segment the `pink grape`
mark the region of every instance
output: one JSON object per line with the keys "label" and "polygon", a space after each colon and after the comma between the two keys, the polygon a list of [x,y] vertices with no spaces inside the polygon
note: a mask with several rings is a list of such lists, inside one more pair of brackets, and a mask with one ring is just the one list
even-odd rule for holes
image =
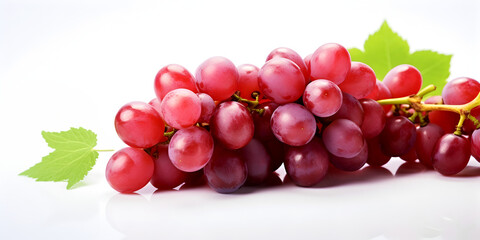
{"label": "pink grape", "polygon": [[327,123],[333,122],[334,120],[339,119],[347,119],[352,121],[359,126],[361,126],[363,122],[364,116],[364,112],[363,108],[361,104],[356,98],[349,94],[344,92],[342,92],[342,103],[340,109],[333,115],[329,117],[325,118],[322,119],[322,122]]}
{"label": "pink grape", "polygon": [[197,93],[198,98],[200,99],[201,107],[201,112],[198,122],[203,123],[209,123],[210,119],[214,112],[216,106],[214,101],[208,94],[202,93]]}
{"label": "pink grape", "polygon": [[328,80],[315,80],[308,84],[305,90],[303,97],[303,102],[307,109],[311,111],[315,115],[319,117],[327,117],[331,116],[337,112],[341,108],[342,104],[342,93],[340,89],[337,85],[332,82]]}
{"label": "pink grape", "polygon": [[416,137],[415,148],[417,156],[421,163],[429,168],[433,168],[432,161],[432,152],[434,147],[436,143],[445,133],[443,129],[439,126],[433,123],[430,123],[425,126],[417,128],[416,131]]}
{"label": "pink grape", "polygon": [[252,95],[252,93],[256,92],[259,94],[257,98],[262,99],[263,95],[260,90],[258,83],[258,76],[259,68],[251,64],[244,64],[237,67],[239,76],[238,81],[238,91],[240,91],[240,97],[251,100],[255,100],[255,99]]}
{"label": "pink grape", "polygon": [[148,148],[167,140],[164,136],[165,125],[162,119],[155,109],[147,103],[139,102],[131,102],[124,105],[117,113],[115,119],[115,128],[118,135],[127,145],[137,148]]}
{"label": "pink grape", "polygon": [[277,57],[284,58],[288,59],[295,63],[300,69],[304,76],[305,81],[305,85],[308,84],[309,74],[307,67],[304,61],[298,53],[293,50],[289,48],[284,47],[280,47],[273,50],[267,57],[266,61],[268,61],[272,59]]}
{"label": "pink grape", "polygon": [[368,146],[366,141],[364,138],[364,143],[362,148],[360,152],[352,158],[348,158],[338,157],[334,155],[330,155],[330,161],[332,165],[341,170],[346,171],[354,171],[358,170],[364,166],[367,161],[368,157]]}
{"label": "pink grape", "polygon": [[[384,83],[378,80],[377,80],[376,84],[378,89],[378,99],[374,99],[377,100],[392,98],[392,95],[390,91]],[[385,112],[386,113],[390,112],[392,108],[392,105],[383,105],[383,108]]]}
{"label": "pink grape", "polygon": [[408,96],[417,93],[421,89],[422,83],[422,76],[419,70],[413,66],[408,64],[404,64],[395,67],[388,72],[384,78],[383,83],[387,86],[391,93],[393,98]]}
{"label": "pink grape", "polygon": [[160,69],[155,78],[154,85],[155,92],[158,98],[162,100],[166,94],[171,91],[180,88],[188,89],[194,92],[198,92],[195,82],[194,78],[190,72],[185,68],[177,64],[170,64]]}
{"label": "pink grape", "polygon": [[148,104],[152,106],[158,113],[163,120],[163,116],[161,114],[161,100],[157,99],[159,98],[155,98],[151,100]]}
{"label": "pink grape", "polygon": [[251,115],[245,106],[237,102],[230,101],[219,104],[210,120],[210,129],[213,137],[226,147],[230,149],[239,149],[247,145],[249,141],[253,138],[254,132],[254,123]]}
{"label": "pink grape", "polygon": [[198,120],[201,114],[201,103],[199,98],[196,94],[189,90],[185,89],[175,89],[170,92],[166,95],[162,101],[161,106],[161,114],[164,118],[165,122],[169,125],[177,129],[187,128],[195,124]]}
{"label": "pink grape", "polygon": [[304,145],[311,141],[314,136],[316,129],[316,124],[314,116],[303,106],[295,103],[290,103],[278,107],[272,115],[270,124],[272,129],[272,131],[276,138],[282,142],[292,146],[299,146]]}
{"label": "pink grape", "polygon": [[447,104],[458,105],[467,103],[473,100],[477,96],[480,91],[480,83],[474,79],[466,77],[460,77],[447,82],[443,89],[442,94],[443,103]]}
{"label": "pink grape", "polygon": [[324,178],[327,173],[329,165],[329,156],[320,138],[314,138],[311,142],[303,146],[297,147],[288,147],[285,158],[285,169],[292,181],[297,185],[305,187],[312,186],[320,182]]}
{"label": "pink grape", "polygon": [[207,130],[196,126],[192,126],[188,128],[181,129],[174,134],[170,141],[168,148],[168,155],[175,167],[185,172],[194,172],[204,167],[208,162],[212,156],[214,145],[213,138]]}
{"label": "pink grape", "polygon": [[279,104],[292,103],[301,97],[305,89],[305,79],[299,67],[293,61],[283,58],[273,58],[264,64],[264,65],[259,72],[259,81],[258,83],[261,91],[268,98]]}
{"label": "pink grape", "polygon": [[270,155],[264,145],[260,140],[253,138],[245,147],[240,149],[242,155],[245,162],[246,162],[248,175],[246,182],[247,185],[258,185],[264,182],[267,178],[271,172],[272,162]]}
{"label": "pink grape", "polygon": [[365,97],[369,95],[371,91],[375,88],[376,84],[376,77],[374,72],[372,68],[364,63],[358,62],[352,62],[351,67],[344,81],[339,84],[339,88],[344,92],[348,93],[354,96],[355,98],[360,99]]}
{"label": "pink grape", "polygon": [[338,84],[342,83],[345,79],[349,71],[351,66],[351,62],[350,55],[346,49],[342,46],[338,44],[334,43],[329,43],[321,46],[313,53],[310,62],[311,73],[310,74],[312,80],[321,79],[326,79]]}
{"label": "pink grape", "polygon": [[105,174],[108,182],[111,186],[113,188],[119,192],[124,193],[132,193],[144,187],[150,180],[154,171],[154,165],[153,160],[147,153],[140,149],[136,148],[126,147],[113,154],[107,164]]}
{"label": "pink grape", "polygon": [[236,67],[231,61],[224,57],[216,56],[217,57],[212,57],[203,62],[197,69],[195,74],[196,78],[196,85],[199,91],[205,93],[209,95],[216,101],[222,101],[227,99],[231,97],[237,90],[237,84],[239,75]]}
{"label": "pink grape", "polygon": [[353,122],[349,120],[345,119],[338,119],[334,121],[324,129],[322,135],[325,146],[330,153],[336,156],[346,158],[352,158],[359,154],[363,147],[365,141],[360,128]]}

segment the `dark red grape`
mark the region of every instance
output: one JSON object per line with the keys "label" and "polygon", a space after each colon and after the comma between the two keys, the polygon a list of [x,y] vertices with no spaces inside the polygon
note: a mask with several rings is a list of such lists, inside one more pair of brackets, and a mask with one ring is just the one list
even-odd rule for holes
{"label": "dark red grape", "polygon": [[432,153],[432,162],[434,169],[443,175],[447,176],[456,174],[463,170],[467,166],[469,159],[471,155],[470,142],[466,138],[462,136],[458,136],[454,134],[445,134],[436,143]]}
{"label": "dark red grape", "polygon": [[433,168],[432,161],[432,152],[434,147],[436,143],[445,133],[443,129],[439,126],[433,123],[430,123],[425,126],[417,128],[416,132],[417,136],[416,137],[415,148],[417,156],[421,163],[430,168]]}
{"label": "dark red grape", "polygon": [[416,137],[416,129],[414,124],[404,116],[395,116],[393,117],[387,118],[385,126],[383,130],[380,135],[380,142],[382,147],[382,151],[386,154],[390,156],[400,156],[406,154],[414,145]]}
{"label": "dark red grape", "polygon": [[230,193],[234,192],[240,188],[245,182],[248,175],[247,168],[246,164],[243,159],[240,152],[236,150],[229,150],[218,144],[215,144],[215,149],[213,155],[211,159],[204,169],[204,173],[208,183],[211,188],[220,193]]}
{"label": "dark red grape", "polygon": [[226,147],[230,149],[238,149],[246,146],[253,137],[254,133],[254,125],[252,117],[245,106],[237,102],[229,101],[228,102],[224,102],[218,105],[213,115],[210,120],[210,129],[213,137]]}
{"label": "dark red grape", "polygon": [[271,169],[272,161],[270,155],[265,147],[261,141],[253,138],[246,146],[240,149],[242,155],[245,162],[247,166],[248,176],[246,182],[247,185],[258,185],[263,183],[271,172],[270,169]]}

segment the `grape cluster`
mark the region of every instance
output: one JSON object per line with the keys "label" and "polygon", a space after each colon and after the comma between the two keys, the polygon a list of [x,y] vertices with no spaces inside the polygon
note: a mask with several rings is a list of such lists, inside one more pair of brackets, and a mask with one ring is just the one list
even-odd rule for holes
{"label": "grape cluster", "polygon": [[[357,171],[367,164],[374,166],[384,165],[393,157],[399,157],[407,161],[417,161],[445,175],[453,175],[465,168],[471,155],[480,160],[480,133],[474,120],[467,119],[463,125],[463,135],[456,132],[459,114],[449,111],[436,111],[420,112],[408,105],[382,105],[376,100],[416,96],[422,85],[422,74],[412,65],[399,65],[390,70],[383,81],[378,81],[372,68],[362,62],[352,62],[348,51],[340,44],[330,43],[321,46],[313,53],[303,58],[294,50],[287,48],[278,48],[272,51],[261,68],[248,64],[236,66],[225,57],[211,57],[198,66],[194,76],[182,66],[175,64],[164,66],[155,77],[154,86],[156,97],[148,103],[142,102],[130,102],[121,107],[115,118],[115,128],[118,135],[128,146],[113,154],[107,165],[106,177],[110,185],[119,192],[128,193],[141,189],[149,182],[158,189],[171,189],[183,184],[196,184],[206,181],[211,188],[220,193],[231,193],[246,185],[260,185],[283,164],[289,178],[297,185],[307,187],[319,183],[326,175],[329,167],[345,171]],[[446,85],[441,96],[430,97],[423,104],[461,105],[473,100],[480,91],[480,83],[470,78],[457,78]],[[480,111],[475,108],[469,113],[474,117],[480,117]]]}

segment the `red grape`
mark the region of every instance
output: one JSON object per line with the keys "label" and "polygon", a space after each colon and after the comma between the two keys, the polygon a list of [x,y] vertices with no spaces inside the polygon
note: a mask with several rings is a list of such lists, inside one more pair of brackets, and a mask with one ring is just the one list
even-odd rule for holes
{"label": "red grape", "polygon": [[219,104],[210,120],[210,127],[213,137],[226,147],[230,149],[238,149],[246,146],[253,137],[254,133],[254,125],[252,117],[245,106],[237,102],[230,101]]}
{"label": "red grape", "polygon": [[444,134],[444,130],[439,126],[433,123],[430,123],[423,127],[417,128],[416,133],[416,137],[415,148],[417,156],[421,163],[430,168],[433,168],[432,161],[432,152],[434,147],[436,143]]}
{"label": "red grape", "polygon": [[163,119],[163,116],[161,114],[161,100],[157,99],[159,98],[155,98],[151,100],[148,104],[152,106],[155,109],[162,119]]}
{"label": "red grape", "polygon": [[176,187],[185,182],[187,177],[188,173],[182,171],[175,167],[170,159],[168,155],[168,145],[156,145],[152,150],[150,154],[154,160],[154,171],[152,177],[150,181],[153,186],[159,189],[172,189]]}
{"label": "red grape", "polygon": [[480,130],[474,130],[470,138],[471,148],[471,153],[474,158],[478,161],[480,162]]}
{"label": "red grape", "polygon": [[193,172],[201,169],[206,165],[212,156],[214,144],[213,139],[209,132],[202,128],[193,125],[192,127],[181,129],[174,134],[170,141],[168,148],[168,154],[174,166],[183,171],[188,172]]}
{"label": "red grape", "polygon": [[246,162],[248,175],[246,182],[247,185],[258,185],[264,182],[272,171],[270,171],[272,162],[270,155],[261,141],[254,138],[244,147],[240,149],[242,155],[245,162]]}
{"label": "red grape", "polygon": [[363,147],[364,143],[364,139],[360,128],[353,122],[349,120],[345,119],[337,119],[325,128],[322,135],[324,143],[328,151],[332,154],[339,157],[348,158],[352,158],[359,154]]}
{"label": "red grape", "polygon": [[121,107],[116,115],[115,120],[115,128],[118,135],[127,145],[137,148],[148,148],[153,146],[160,142],[166,141],[168,139],[164,135],[165,125],[162,119],[155,109],[147,103],[139,102],[131,102]]}
{"label": "red grape", "polygon": [[376,136],[380,134],[385,126],[386,120],[386,116],[384,111],[381,105],[372,99],[364,99],[360,99],[359,102],[361,103],[364,114],[363,122],[360,126],[364,137],[368,139]]}
{"label": "red grape", "polygon": [[196,70],[196,86],[200,92],[206,93],[212,97],[216,101],[221,101],[225,100],[229,98],[237,91],[238,73],[237,69],[231,61],[224,57],[216,56],[217,57],[212,57],[203,62]]}
{"label": "red grape", "polygon": [[[377,79],[376,85],[378,89],[378,99],[374,99],[377,100],[392,98],[392,95],[390,91],[384,83],[378,80]],[[392,105],[383,105],[383,108],[385,112],[386,113],[390,112],[392,108]]]}
{"label": "red grape", "polygon": [[351,66],[351,62],[350,55],[346,49],[342,46],[338,44],[334,43],[329,43],[321,46],[313,53],[310,61],[311,73],[310,73],[312,80],[321,79],[326,79],[338,84],[342,83],[345,79],[349,71]]}
{"label": "red grape", "polygon": [[[433,123],[439,126],[443,129],[445,133],[453,133],[459,120],[459,116],[457,113],[446,111],[432,111],[428,113],[428,118],[430,123]],[[427,98],[425,101],[426,104],[443,104],[443,101],[441,96],[434,96]]]}
{"label": "red grape", "polygon": [[299,146],[304,145],[311,141],[316,131],[316,124],[314,116],[303,106],[295,103],[291,103],[284,105],[277,108],[272,115],[270,124],[272,129],[272,131],[276,138],[282,142],[292,146]]}
{"label": "red grape", "polygon": [[262,109],[264,110],[262,114],[256,113],[258,112],[253,112],[252,115],[254,123],[254,137],[264,141],[275,139],[275,137],[271,129],[270,121],[273,113],[279,105],[273,102],[266,102],[261,104],[256,107],[258,109]]}
{"label": "red grape", "polygon": [[342,91],[348,93],[352,95],[358,99],[363,98],[369,95],[376,86],[376,77],[374,72],[372,68],[365,64],[360,62],[352,62],[351,67],[345,79],[339,86]]}
{"label": "red grape", "polygon": [[330,161],[332,165],[341,170],[346,171],[354,171],[358,170],[364,166],[367,161],[368,157],[368,145],[365,139],[364,142],[363,146],[361,150],[358,154],[351,158],[348,158],[338,157],[332,154],[330,156]]}
{"label": "red grape", "polygon": [[371,166],[381,166],[387,163],[391,158],[391,156],[386,155],[382,150],[379,136],[377,136],[370,139],[367,139],[368,149],[368,156],[367,163]]}
{"label": "red grape", "polygon": [[406,154],[414,146],[416,137],[416,129],[414,124],[404,116],[395,116],[393,117],[387,118],[385,126],[383,130],[380,135],[380,142],[384,153],[390,156],[400,156]]}
{"label": "red grape", "polygon": [[209,163],[205,166],[204,171],[205,176],[210,187],[216,191],[220,193],[230,193],[234,192],[240,188],[245,182],[248,176],[247,167],[239,151],[231,150],[223,148],[221,145],[215,145],[215,149],[212,157]]}
{"label": "red grape", "polygon": [[255,100],[255,99],[252,95],[252,93],[256,92],[259,94],[257,98],[262,99],[263,95],[260,90],[258,83],[258,76],[259,68],[253,65],[249,64],[244,64],[237,67],[239,76],[238,81],[238,91],[240,91],[240,97],[251,100]]}
{"label": "red grape", "polygon": [[339,110],[342,105],[342,93],[340,89],[337,85],[332,82],[328,80],[315,80],[308,84],[305,90],[303,97],[303,102],[307,109],[308,109],[315,115],[321,117],[328,117],[333,115]]}
{"label": "red grape", "polygon": [[298,147],[288,147],[285,158],[285,169],[292,181],[297,185],[306,187],[315,185],[323,179],[327,173],[329,164],[329,156],[320,138],[314,138],[311,142],[306,145]]}
{"label": "red grape", "polygon": [[161,114],[168,125],[178,129],[186,128],[191,126],[195,124],[198,120],[201,114],[202,105],[199,98],[196,94],[189,90],[185,89],[175,89],[170,92],[166,95],[162,101],[161,106]]}
{"label": "red grape", "polygon": [[447,176],[456,174],[464,169],[467,165],[471,154],[470,143],[466,138],[462,136],[458,136],[454,134],[445,134],[436,143],[432,153],[432,162],[434,169],[443,175],[447,175]]}
{"label": "red grape", "polygon": [[309,72],[306,65],[304,61],[298,53],[293,50],[289,48],[284,47],[280,47],[273,50],[267,57],[266,61],[268,61],[272,59],[277,57],[284,58],[291,60],[293,62],[299,67],[301,71],[304,76],[305,82],[305,86],[308,82],[309,76]]}
{"label": "red grape", "polygon": [[445,104],[449,104],[456,105],[468,103],[476,97],[480,91],[480,83],[474,79],[465,77],[460,77],[447,82],[442,91],[442,99]]}
{"label": "red grape", "polygon": [[417,93],[421,89],[422,83],[422,76],[419,70],[415,68],[415,67],[411,65],[404,64],[395,67],[388,72],[384,78],[383,83],[387,86],[391,93],[393,98],[408,96]]}
{"label": "red grape", "polygon": [[281,166],[284,161],[285,157],[285,152],[288,145],[284,144],[275,138],[274,139],[264,142],[264,145],[269,154],[271,158],[271,166],[270,170],[271,172],[275,171]]}
{"label": "red grape", "polygon": [[294,102],[301,97],[305,89],[305,79],[299,67],[293,61],[283,58],[274,58],[265,63],[259,72],[259,82],[258,82],[261,92],[270,99],[277,103],[282,104]]}
{"label": "red grape", "polygon": [[356,98],[349,94],[344,92],[342,92],[342,103],[340,109],[333,115],[329,117],[321,119],[323,123],[328,123],[332,122],[337,119],[347,119],[352,121],[359,126],[361,126],[363,122],[364,116],[364,112],[363,108],[361,104]]}
{"label": "red grape", "polygon": [[106,177],[109,184],[117,191],[123,193],[132,193],[144,187],[150,180],[154,171],[154,162],[150,155],[140,149],[136,148],[127,147],[118,151],[112,155],[106,167]]}
{"label": "red grape", "polygon": [[198,92],[196,87],[194,78],[189,71],[182,66],[175,64],[170,64],[160,69],[155,78],[154,85],[155,92],[158,98],[162,100],[167,93],[175,89],[182,88],[188,89],[194,92]]}

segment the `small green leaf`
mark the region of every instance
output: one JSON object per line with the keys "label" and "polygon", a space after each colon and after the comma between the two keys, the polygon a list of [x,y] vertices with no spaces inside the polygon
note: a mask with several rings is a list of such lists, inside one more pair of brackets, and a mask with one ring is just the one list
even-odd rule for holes
{"label": "small green leaf", "polygon": [[40,181],[52,181],[56,182],[63,181],[68,181],[67,189],[71,188],[85,177],[95,164],[98,157],[98,152],[92,149],[96,146],[96,134],[92,131],[81,128],[71,128],[71,130],[59,132],[41,132],[49,147],[56,149],[48,155],[43,157],[41,162],[19,174],[30,177]]}
{"label": "small green leaf", "polygon": [[385,76],[392,68],[401,64],[409,64],[415,66],[422,73],[423,81],[422,88],[430,84],[437,86],[435,93],[439,93],[443,88],[449,75],[450,62],[452,55],[447,55],[428,50],[418,51],[411,54],[409,47],[408,42],[391,29],[385,20],[378,31],[370,35],[364,44],[364,51],[357,48],[353,48],[349,49],[352,61],[362,62],[370,66],[375,72],[377,79],[382,80]]}

